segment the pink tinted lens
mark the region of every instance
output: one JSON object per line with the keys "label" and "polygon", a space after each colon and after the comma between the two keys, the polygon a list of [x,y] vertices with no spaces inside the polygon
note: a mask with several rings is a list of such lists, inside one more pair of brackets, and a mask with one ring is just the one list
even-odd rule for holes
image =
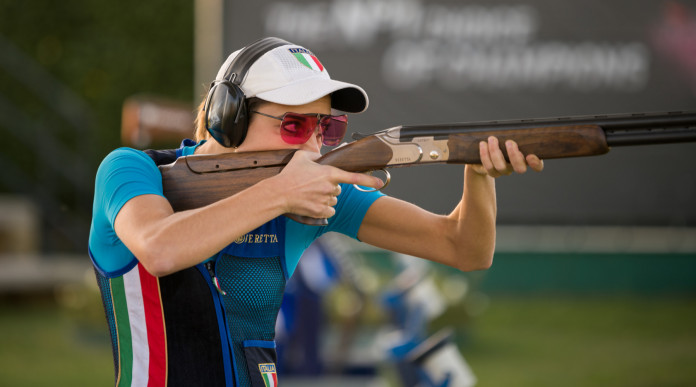
{"label": "pink tinted lens", "polygon": [[304,144],[309,139],[317,125],[317,116],[310,116],[294,113],[286,113],[281,124],[281,136],[283,140],[289,144]]}
{"label": "pink tinted lens", "polygon": [[338,145],[345,135],[347,127],[347,115],[342,115],[338,116],[323,116],[320,123],[322,128],[323,138],[323,144],[327,146],[334,146]]}

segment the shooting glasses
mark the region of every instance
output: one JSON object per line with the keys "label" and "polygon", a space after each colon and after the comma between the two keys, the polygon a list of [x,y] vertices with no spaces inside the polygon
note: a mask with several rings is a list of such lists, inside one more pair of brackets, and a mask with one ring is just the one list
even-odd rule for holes
{"label": "shooting glasses", "polygon": [[312,136],[318,124],[320,128],[322,136],[322,143],[327,146],[334,146],[338,145],[345,135],[347,127],[347,115],[330,115],[314,113],[308,114],[304,114],[289,112],[279,117],[270,115],[256,111],[251,112],[281,121],[281,136],[284,141],[289,144],[304,144]]}

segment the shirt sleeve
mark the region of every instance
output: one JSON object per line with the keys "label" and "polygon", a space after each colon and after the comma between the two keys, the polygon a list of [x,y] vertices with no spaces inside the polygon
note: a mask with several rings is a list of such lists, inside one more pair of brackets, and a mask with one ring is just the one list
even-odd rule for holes
{"label": "shirt sleeve", "polygon": [[336,215],[328,219],[330,225],[320,227],[301,224],[287,218],[286,227],[286,266],[290,275],[293,273],[304,250],[317,238],[325,233],[330,231],[342,233],[357,240],[357,235],[365,215],[372,204],[384,194],[379,191],[369,192],[363,192],[356,189],[353,185],[341,184],[341,193],[338,197],[338,202],[335,207]]}
{"label": "shirt sleeve", "polygon": [[114,229],[114,221],[124,204],[134,197],[147,194],[163,195],[161,176],[152,159],[143,152],[128,148],[120,148],[107,155],[100,165],[96,175],[92,220],[89,239],[89,252],[98,268],[106,273],[116,271],[133,260],[132,255],[118,238]]}
{"label": "shirt sleeve", "polygon": [[338,202],[335,207],[336,211],[336,215],[329,219],[329,225],[322,228],[321,234],[332,231],[341,233],[351,237],[357,239],[357,235],[363,219],[367,211],[374,201],[385,195],[379,191],[367,192],[363,192],[356,189],[353,185],[345,184],[341,184],[341,193],[338,197]]}
{"label": "shirt sleeve", "polygon": [[154,194],[163,196],[163,191],[160,172],[150,157],[142,152],[127,148],[120,148],[107,156],[98,169],[95,187],[95,201],[99,193],[98,198],[109,222],[112,226],[117,215],[124,204],[133,197],[146,194]]}

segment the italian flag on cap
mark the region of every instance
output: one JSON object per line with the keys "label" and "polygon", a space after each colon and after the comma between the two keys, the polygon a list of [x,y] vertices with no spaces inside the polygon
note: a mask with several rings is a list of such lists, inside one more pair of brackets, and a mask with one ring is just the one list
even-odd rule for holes
{"label": "italian flag on cap", "polygon": [[299,62],[311,69],[321,72],[324,68],[323,66],[316,56],[315,56],[309,51],[303,48],[290,48],[289,50],[296,58]]}

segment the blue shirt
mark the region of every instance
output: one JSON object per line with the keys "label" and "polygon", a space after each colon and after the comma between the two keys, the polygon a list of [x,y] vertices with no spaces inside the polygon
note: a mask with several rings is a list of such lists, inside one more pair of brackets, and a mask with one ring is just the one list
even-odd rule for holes
{"label": "blue shirt", "polygon": [[[114,232],[114,222],[117,215],[126,202],[136,196],[150,194],[160,195],[164,198],[160,172],[151,158],[144,152],[129,148],[119,148],[110,153],[102,162],[96,175],[93,215],[89,239],[89,251],[98,270],[108,277],[117,276],[130,269],[136,259]],[[303,252],[316,238],[329,231],[339,232],[357,239],[357,233],[367,210],[376,199],[383,195],[379,192],[366,193],[355,189],[352,185],[342,184],[342,190],[335,207],[336,215],[329,219],[329,225],[320,227],[304,225],[283,217],[286,223],[285,252],[285,265],[289,276],[293,273]],[[193,154],[199,143],[191,146],[182,145],[180,152],[184,156]]]}

